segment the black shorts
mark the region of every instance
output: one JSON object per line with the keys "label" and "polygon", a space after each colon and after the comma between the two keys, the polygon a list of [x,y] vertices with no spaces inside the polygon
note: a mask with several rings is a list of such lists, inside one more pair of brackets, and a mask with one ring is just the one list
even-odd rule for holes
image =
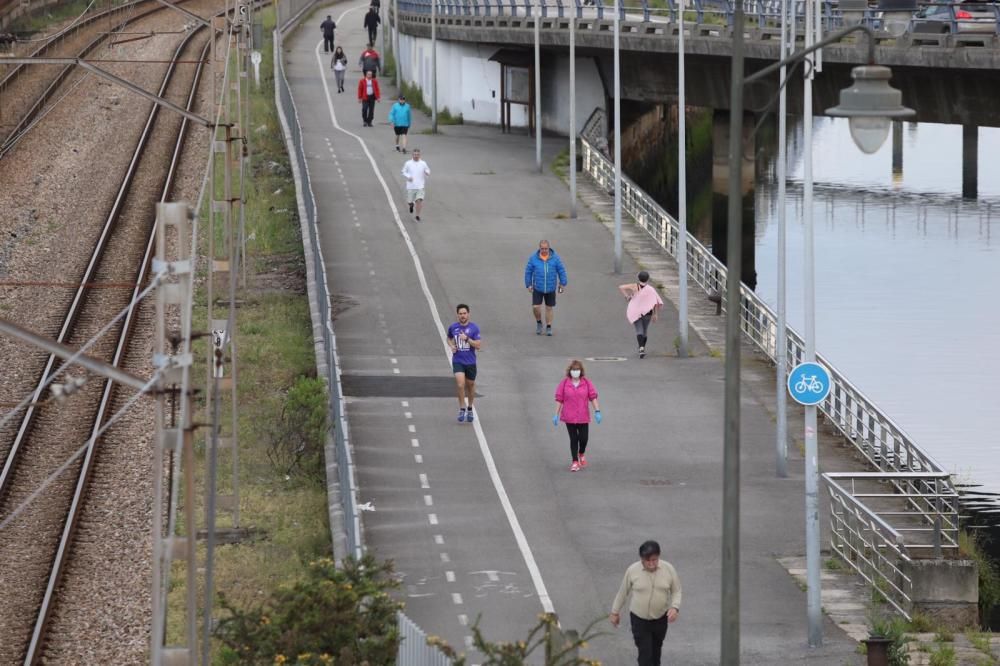
{"label": "black shorts", "polygon": [[396,136],[407,135],[409,127],[407,126],[395,126],[394,131]]}
{"label": "black shorts", "polygon": [[453,374],[464,374],[466,379],[469,381],[475,381],[477,376],[477,366],[474,364],[464,364],[452,361]]}
{"label": "black shorts", "polygon": [[556,303],[556,291],[544,293],[536,289],[532,291],[532,303],[535,307],[541,305],[543,301],[547,307],[555,307]]}

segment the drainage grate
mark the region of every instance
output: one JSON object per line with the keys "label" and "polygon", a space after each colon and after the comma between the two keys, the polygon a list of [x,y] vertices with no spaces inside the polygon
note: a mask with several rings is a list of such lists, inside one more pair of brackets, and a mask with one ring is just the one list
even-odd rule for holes
{"label": "drainage grate", "polygon": [[622,362],[627,360],[627,357],[613,356],[599,356],[597,357],[586,357],[586,360],[590,361],[599,362]]}
{"label": "drainage grate", "polygon": [[410,397],[455,398],[455,385],[454,378],[450,376],[411,376],[389,375],[353,375],[343,374],[341,378],[344,394],[353,397]]}

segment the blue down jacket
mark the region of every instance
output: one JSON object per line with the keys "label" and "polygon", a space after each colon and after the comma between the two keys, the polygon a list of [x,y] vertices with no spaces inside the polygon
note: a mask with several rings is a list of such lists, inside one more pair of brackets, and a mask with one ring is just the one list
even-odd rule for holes
{"label": "blue down jacket", "polygon": [[567,274],[561,259],[554,249],[550,248],[550,255],[548,261],[542,261],[538,251],[531,255],[526,265],[524,279],[525,288],[531,286],[537,291],[544,293],[554,292],[558,285],[567,286]]}

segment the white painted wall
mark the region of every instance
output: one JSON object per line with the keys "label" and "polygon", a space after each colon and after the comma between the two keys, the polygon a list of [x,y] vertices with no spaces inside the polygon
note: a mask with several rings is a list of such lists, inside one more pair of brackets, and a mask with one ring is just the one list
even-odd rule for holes
{"label": "white painted wall", "polygon": [[[438,40],[438,111],[446,108],[453,114],[459,113],[469,122],[500,125],[500,64],[488,60],[498,50],[497,46]],[[544,130],[568,135],[569,81],[569,58],[564,55],[554,57],[550,55],[542,60],[542,122]],[[404,81],[421,89],[425,103],[430,106],[432,97],[430,40],[400,33],[399,38],[401,76]],[[605,97],[596,66],[592,58],[577,58],[577,128],[578,132],[595,107],[604,105]],[[528,127],[527,106],[511,105],[511,122],[513,127]]]}

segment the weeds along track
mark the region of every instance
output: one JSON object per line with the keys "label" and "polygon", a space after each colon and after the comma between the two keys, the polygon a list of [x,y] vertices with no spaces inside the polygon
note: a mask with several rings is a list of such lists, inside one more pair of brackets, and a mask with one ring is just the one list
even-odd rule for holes
{"label": "weeds along track", "polygon": [[[50,102],[56,103],[61,90],[82,78],[83,74],[74,65],[3,65],[0,58],[0,160],[9,152],[17,142],[50,107]],[[108,51],[120,40],[134,38],[131,33],[146,30],[144,19],[172,11],[154,0],[137,0],[106,10],[99,11],[88,15],[33,48],[17,54],[21,57],[48,57],[81,58],[95,54],[104,45]],[[177,0],[177,6],[192,0]],[[128,29],[129,35],[119,34]],[[178,21],[178,27],[185,27]]]}
{"label": "weeds along track", "polygon": [[[87,560],[102,562],[96,570],[74,570],[73,562],[89,548],[108,549],[106,536],[89,536],[96,519],[79,520],[89,496],[121,497],[120,509],[146,512],[142,523],[149,524],[150,502],[124,482],[121,466],[102,464],[102,447],[135,452],[136,463],[148,467],[150,442],[148,422],[116,427],[94,442],[27,506],[23,503],[62,465],[86,444],[133,391],[129,389],[116,396],[117,388],[91,374],[81,389],[62,403],[52,400],[43,383],[60,362],[48,357],[33,394],[33,405],[21,411],[14,440],[2,448],[3,466],[0,475],[0,522],[7,519],[24,504],[23,509],[0,533],[0,589],[4,589],[6,602],[0,609],[0,663],[83,663],[62,653],[46,654],[50,626],[61,636],[74,635],[73,642],[122,641],[123,635],[105,635],[88,620],[105,613],[101,603],[91,598],[89,609],[60,608],[59,595],[64,575],[102,577],[101,567],[127,566],[128,554],[111,549],[111,560],[106,554]],[[81,252],[93,248],[70,302],[59,317],[57,340],[75,348],[81,346],[131,303],[147,279],[152,251],[156,201],[169,198],[189,122],[172,112],[144,102],[134,106],[150,109],[113,201],[108,206],[96,241],[81,237]],[[159,94],[188,109],[195,103],[202,66],[170,64],[164,73]],[[120,365],[127,354],[128,337],[137,320],[137,309],[131,309],[87,354]],[[210,45],[210,30],[200,27],[179,38],[171,60],[204,61]],[[148,638],[148,623],[138,619],[135,627],[115,629],[138,639],[140,661]],[[130,288],[92,289],[92,285],[134,285]],[[55,311],[59,298],[38,305]],[[148,599],[135,599],[137,606],[148,605]],[[147,559],[152,555],[144,551],[138,557]]]}

